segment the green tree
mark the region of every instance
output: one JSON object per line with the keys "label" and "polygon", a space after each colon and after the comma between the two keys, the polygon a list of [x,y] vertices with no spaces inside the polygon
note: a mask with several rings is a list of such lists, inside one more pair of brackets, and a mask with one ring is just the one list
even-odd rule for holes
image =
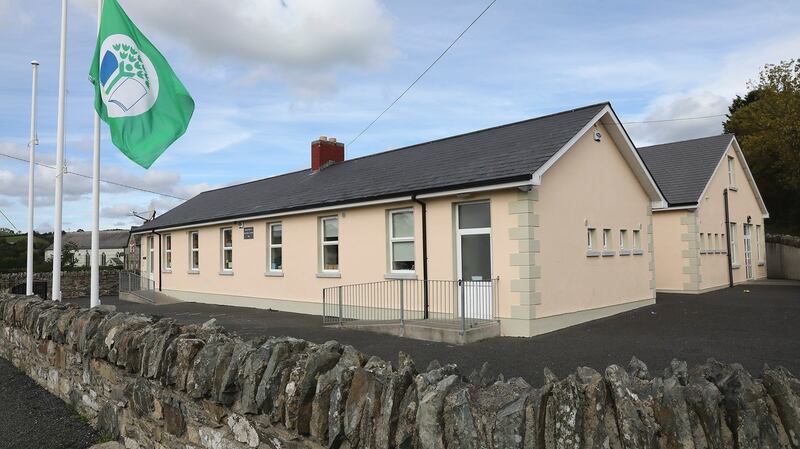
{"label": "green tree", "polygon": [[769,232],[782,232],[800,235],[800,58],[765,65],[757,79],[748,83],[749,92],[743,97],[739,96],[733,99],[727,118],[723,125],[725,132],[735,133],[772,217],[767,223]]}

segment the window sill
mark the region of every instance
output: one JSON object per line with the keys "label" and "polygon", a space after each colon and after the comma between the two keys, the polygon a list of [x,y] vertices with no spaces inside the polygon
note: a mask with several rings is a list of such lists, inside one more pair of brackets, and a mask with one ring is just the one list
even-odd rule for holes
{"label": "window sill", "polygon": [[733,191],[734,192],[738,191],[738,188],[735,186],[729,186],[728,189],[729,191]]}
{"label": "window sill", "polygon": [[616,252],[614,251],[603,251],[601,255],[603,256],[601,257],[606,257],[615,256],[616,254]]}
{"label": "window sill", "polygon": [[163,273],[172,273],[172,269],[164,269],[160,271]]}
{"label": "window sill", "polygon": [[631,251],[630,250],[622,249],[620,250],[619,251],[619,255],[622,256],[627,256],[631,255]]}
{"label": "window sill", "polygon": [[590,250],[586,251],[586,257],[598,257],[602,254],[598,251],[597,251]]}
{"label": "window sill", "polygon": [[284,275],[283,271],[268,271],[264,273],[264,276],[269,277],[283,277]]}
{"label": "window sill", "polygon": [[634,255],[643,255],[644,253],[644,251],[642,250],[633,250],[632,253]]}
{"label": "window sill", "polygon": [[199,275],[200,273],[200,271],[198,270],[189,270],[188,269],[187,274],[195,275]]}
{"label": "window sill", "polygon": [[734,269],[739,269],[740,267],[740,265],[738,264],[732,264],[731,268]]}
{"label": "window sill", "polygon": [[220,271],[218,274],[222,276],[233,276],[234,274],[234,272],[232,271]]}
{"label": "window sill", "polygon": [[758,261],[757,266],[765,266],[765,262],[759,262]]}
{"label": "window sill", "polygon": [[341,278],[341,273],[339,272],[318,272],[316,275],[317,278]]}
{"label": "window sill", "polygon": [[387,273],[384,275],[384,279],[395,279],[414,280],[418,279],[418,278],[415,272],[410,272],[408,273]]}

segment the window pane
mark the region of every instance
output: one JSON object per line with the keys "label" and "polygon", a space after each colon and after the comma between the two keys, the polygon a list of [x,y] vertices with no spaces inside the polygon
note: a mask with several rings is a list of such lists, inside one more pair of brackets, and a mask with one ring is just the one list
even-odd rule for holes
{"label": "window pane", "polygon": [[166,236],[165,240],[165,244],[166,250],[171,250],[171,236]]}
{"label": "window pane", "polygon": [[192,254],[192,268],[196,268],[195,269],[199,267],[199,251],[193,251]]}
{"label": "window pane", "polygon": [[226,270],[231,270],[232,268],[232,250],[224,250],[223,253],[223,268]]}
{"label": "window pane", "polygon": [[490,237],[488,234],[480,234],[476,235],[465,235],[461,236],[462,279],[470,281],[488,280],[491,279],[491,268]]}
{"label": "window pane", "polygon": [[273,270],[278,271],[282,270],[282,248],[271,248],[270,260],[271,262],[270,269]]}
{"label": "window pane", "polygon": [[199,246],[198,232],[197,234],[196,232],[191,234],[191,240],[192,248],[198,248]]}
{"label": "window pane", "polygon": [[278,224],[279,225],[272,225],[271,228],[271,242],[273,245],[277,245],[282,244],[282,225]]}
{"label": "window pane", "polygon": [[223,231],[223,246],[228,247],[232,247],[232,230],[230,229],[226,229],[224,230]]}
{"label": "window pane", "polygon": [[412,242],[392,242],[393,256],[392,266],[394,270],[413,270],[415,266],[414,243]]}
{"label": "window pane", "polygon": [[323,268],[326,270],[338,270],[339,266],[338,259],[338,245],[325,245],[323,248]]}
{"label": "window pane", "polygon": [[166,255],[166,268],[171,268],[171,252],[167,252]]}
{"label": "window pane", "polygon": [[323,233],[324,241],[338,241],[338,219],[333,218],[323,220]]}
{"label": "window pane", "polygon": [[408,238],[414,236],[414,232],[413,213],[409,211],[407,212],[391,213],[392,223],[393,238]]}
{"label": "window pane", "polygon": [[392,245],[392,253],[395,262],[414,262],[414,242],[393,242]]}
{"label": "window pane", "polygon": [[490,227],[490,210],[489,203],[472,203],[470,204],[462,204],[458,206],[459,229],[483,228],[487,228]]}

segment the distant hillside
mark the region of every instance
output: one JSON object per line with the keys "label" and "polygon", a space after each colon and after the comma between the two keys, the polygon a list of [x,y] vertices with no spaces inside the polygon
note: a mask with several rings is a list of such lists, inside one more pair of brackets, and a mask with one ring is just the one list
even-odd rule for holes
{"label": "distant hillside", "polygon": [[[3,228],[0,232],[0,272],[6,272],[23,271],[26,269],[27,251],[27,234],[18,234]],[[53,233],[35,233],[34,240],[34,271],[48,271],[53,267],[48,263],[44,260],[45,249],[53,243]]]}

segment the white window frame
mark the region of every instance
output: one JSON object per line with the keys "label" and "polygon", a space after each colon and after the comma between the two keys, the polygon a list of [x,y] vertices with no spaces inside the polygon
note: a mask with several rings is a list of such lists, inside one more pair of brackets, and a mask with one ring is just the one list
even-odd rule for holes
{"label": "white window frame", "polygon": [[[189,249],[189,264],[188,262],[190,272],[199,272],[199,254],[200,248],[199,235],[199,231],[188,231]],[[197,235],[197,247],[193,247],[193,235]],[[194,265],[194,253],[197,253],[198,257],[197,256],[198,261],[197,266]]]}
{"label": "white window frame", "polygon": [[735,158],[732,156],[727,156],[728,171],[729,189],[736,190],[735,163]]}
{"label": "white window frame", "polygon": [[761,225],[754,225],[755,235],[755,239],[757,263],[762,266],[764,262],[764,258],[762,253],[763,247],[761,240]]}
{"label": "white window frame", "polygon": [[[155,269],[154,258],[154,239],[153,235],[147,236],[148,258],[148,265],[147,263],[148,272],[147,270],[148,275],[153,274]],[[87,257],[88,259],[88,252]]]}
{"label": "white window frame", "polygon": [[730,224],[728,232],[730,244],[731,258],[731,262],[734,267],[738,269],[738,254],[736,238],[737,238],[737,231],[735,222],[730,222]]}
{"label": "white window frame", "polygon": [[634,252],[634,254],[642,254],[641,237],[641,231],[635,228],[632,232],[632,249]]}
{"label": "white window frame", "polygon": [[619,232],[619,248],[620,250],[624,250],[629,249],[626,247],[627,235],[627,229],[620,229]]}
{"label": "white window frame", "polygon": [[[390,273],[399,273],[401,274],[416,273],[416,255],[415,234],[413,229],[414,223],[414,212],[412,208],[400,209],[389,211],[389,267]],[[414,264],[415,268],[411,270],[398,270],[394,269],[394,243],[400,243],[403,242],[409,242],[413,244],[414,248]],[[394,237],[394,225],[393,216],[402,213],[410,213],[412,217],[412,233],[411,237]]]}
{"label": "white window frame", "polygon": [[171,234],[164,234],[162,238],[164,243],[163,248],[163,252],[162,263],[163,271],[168,272],[172,272],[172,243]]}
{"label": "white window frame", "polygon": [[[283,273],[283,266],[282,262],[283,254],[282,247],[283,235],[282,222],[274,222],[268,224],[267,231],[267,237],[268,241],[267,248],[267,264],[268,272],[273,273]],[[281,250],[281,269],[273,269],[272,264],[272,250],[277,248]],[[273,234],[272,232],[274,227],[281,227],[281,243],[277,244],[273,243]]]}
{"label": "white window frame", "polygon": [[[224,227],[220,229],[220,246],[221,250],[220,257],[220,271],[223,273],[233,273],[233,227]],[[225,268],[225,252],[230,250],[231,256],[231,268]],[[230,231],[231,237],[230,242],[230,246],[225,246],[225,240],[224,236],[226,231]]]}
{"label": "white window frame", "polygon": [[718,233],[714,233],[714,251],[715,253],[719,253],[720,251],[719,239],[719,235]]}
{"label": "white window frame", "polygon": [[596,228],[587,228],[587,251],[594,251],[595,249],[596,233]]}
{"label": "white window frame", "polygon": [[721,253],[726,254],[728,250],[726,237],[726,233],[721,233],[720,236],[720,244],[721,248],[720,249]]}
{"label": "white window frame", "polygon": [[[320,271],[323,273],[341,273],[341,268],[340,257],[337,257],[337,269],[326,269],[325,266],[324,251],[326,246],[337,246],[337,255],[341,255],[338,250],[340,239],[340,235],[341,230],[339,227],[339,217],[338,216],[329,216],[320,218],[319,223],[319,234],[320,250],[319,261]],[[325,241],[324,227],[325,222],[336,219],[337,225],[337,240],[333,241]]]}
{"label": "white window frame", "polygon": [[699,245],[700,253],[702,254],[706,253],[707,247],[706,238],[705,233],[700,232],[699,237]]}

